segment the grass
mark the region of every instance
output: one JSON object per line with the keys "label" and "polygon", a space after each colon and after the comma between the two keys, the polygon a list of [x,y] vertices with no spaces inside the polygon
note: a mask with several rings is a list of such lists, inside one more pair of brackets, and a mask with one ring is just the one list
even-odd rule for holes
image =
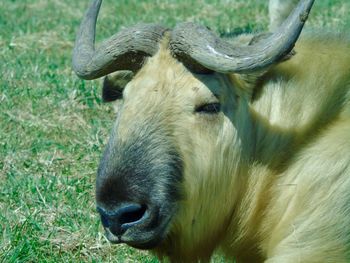
{"label": "grass", "polygon": [[[100,89],[100,81],[83,81],[77,78],[71,69],[71,53],[76,31],[88,1],[52,0],[1,0],[0,5],[0,70],[1,74],[0,85],[0,262],[158,262],[156,258],[146,252],[138,251],[125,246],[111,246],[103,236],[99,220],[95,211],[94,196],[94,181],[96,168],[114,118],[113,109],[101,102]],[[202,23],[223,34],[245,30],[266,30],[268,21],[266,1],[241,0],[223,1],[216,0],[196,1],[145,1],[129,0],[120,1],[104,0],[98,25],[98,41],[112,34],[120,28],[140,22],[156,22],[172,27],[179,21],[194,21]],[[350,2],[342,0],[322,0],[317,2],[310,18],[309,24],[315,27],[345,28],[350,25]],[[213,261],[218,262],[223,260],[217,256]]]}

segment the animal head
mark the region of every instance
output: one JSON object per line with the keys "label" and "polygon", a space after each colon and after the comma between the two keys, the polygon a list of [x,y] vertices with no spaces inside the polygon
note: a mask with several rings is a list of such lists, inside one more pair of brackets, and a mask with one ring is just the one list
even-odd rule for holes
{"label": "animal head", "polygon": [[188,244],[190,239],[194,246],[200,246],[203,240],[210,239],[214,243],[231,217],[235,199],[239,194],[246,167],[254,146],[251,137],[252,124],[248,106],[251,94],[251,79],[290,54],[314,1],[308,0],[302,1],[284,24],[273,34],[255,39],[244,45],[233,44],[218,37],[205,27],[191,23],[182,23],[170,30],[158,25],[139,25],[122,31],[105,41],[95,50],[94,43],[96,22],[101,0],[94,0],[88,10],[79,30],[73,54],[73,67],[78,76],[85,79],[93,79],[108,75],[104,81],[103,96],[106,101],[116,101],[117,117],[99,167],[96,184],[97,207],[108,239],[115,243],[126,243],[134,247],[147,249],[156,248],[167,250],[176,243]]}

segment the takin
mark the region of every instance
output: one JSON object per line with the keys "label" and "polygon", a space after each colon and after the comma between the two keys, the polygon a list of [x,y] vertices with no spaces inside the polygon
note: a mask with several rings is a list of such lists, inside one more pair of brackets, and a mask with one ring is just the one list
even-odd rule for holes
{"label": "takin", "polygon": [[122,30],[95,48],[95,28],[101,0],[93,0],[81,24],[73,52],[73,69],[82,79],[94,79],[105,76],[103,87],[103,98],[107,101],[114,101],[117,112],[115,124],[100,163],[96,183],[96,203],[106,235],[111,243],[125,243],[135,248],[152,250],[161,260],[175,262],[209,262],[214,251],[221,251],[227,259],[233,259],[237,262],[350,262],[350,40],[344,34],[306,33],[299,36],[313,4],[313,0],[301,0],[282,25],[273,32],[256,35],[246,35],[230,40],[220,38],[206,27],[193,23],[181,23],[171,30],[155,24],[142,24]]}

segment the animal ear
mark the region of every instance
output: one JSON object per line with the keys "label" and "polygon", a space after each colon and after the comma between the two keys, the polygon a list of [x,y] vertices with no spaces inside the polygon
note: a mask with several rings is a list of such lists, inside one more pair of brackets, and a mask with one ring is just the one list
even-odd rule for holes
{"label": "animal ear", "polygon": [[109,102],[117,100],[121,98],[122,98],[122,93],[125,87],[131,80],[134,76],[134,73],[131,71],[117,71],[111,74],[110,74],[104,78],[102,92],[102,97],[104,102]]}

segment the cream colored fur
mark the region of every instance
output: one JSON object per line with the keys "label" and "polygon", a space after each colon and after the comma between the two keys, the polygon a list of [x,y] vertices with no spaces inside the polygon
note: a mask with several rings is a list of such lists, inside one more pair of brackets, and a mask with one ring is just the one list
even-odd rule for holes
{"label": "cream colored fur", "polygon": [[[218,249],[224,253],[228,259],[235,259],[239,262],[350,262],[350,41],[341,36],[324,35],[303,36],[295,46],[296,55],[289,60],[268,69],[254,85],[238,75],[225,75],[216,73],[211,75],[194,75],[170,55],[165,41],[156,55],[149,60],[126,87],[124,93],[124,104],[119,133],[122,138],[130,136],[128,127],[145,125],[155,120],[169,136],[184,160],[184,181],[182,186],[185,196],[169,228],[168,238],[154,252],[161,258],[168,258],[173,262],[208,262],[214,250]],[[202,104],[216,101],[218,95],[223,111],[217,115],[194,113],[195,107]]]}

